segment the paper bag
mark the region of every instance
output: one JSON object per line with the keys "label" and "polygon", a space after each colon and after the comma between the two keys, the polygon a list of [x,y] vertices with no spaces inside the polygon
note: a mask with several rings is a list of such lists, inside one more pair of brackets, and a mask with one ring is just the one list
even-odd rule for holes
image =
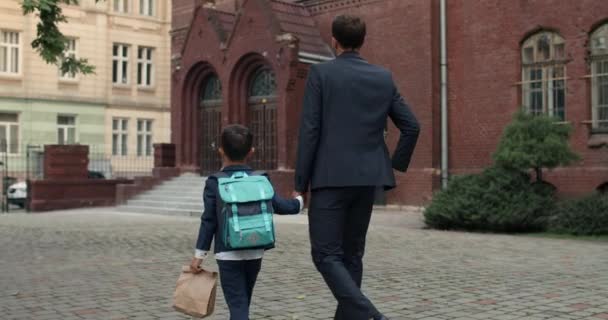
{"label": "paper bag", "polygon": [[203,318],[211,315],[214,311],[218,276],[217,272],[204,271],[198,274],[194,274],[189,271],[189,267],[186,266],[182,268],[182,272],[177,282],[175,291],[173,308],[178,311],[191,316],[196,317]]}

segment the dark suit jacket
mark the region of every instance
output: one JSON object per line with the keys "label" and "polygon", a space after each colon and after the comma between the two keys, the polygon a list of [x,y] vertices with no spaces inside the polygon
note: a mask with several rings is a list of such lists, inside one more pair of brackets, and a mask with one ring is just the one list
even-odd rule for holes
{"label": "dark suit jacket", "polygon": [[[332,187],[371,186],[383,186],[387,189],[395,187],[395,180],[392,168],[405,172],[409,165],[420,131],[418,121],[398,91],[390,72],[383,68],[370,64],[354,52],[346,52],[333,61],[311,66],[306,86],[304,102],[300,126],[298,152],[295,179],[295,191],[306,192],[309,186],[313,189]],[[391,162],[390,155],[384,140],[384,132],[389,117],[402,133]]]}
{"label": "dark suit jacket", "polygon": [[[218,209],[216,200],[219,194],[217,178],[212,176],[207,179],[205,186],[203,195],[204,205],[204,211],[202,216],[196,248],[200,250],[209,251],[213,240],[214,244],[214,253],[230,251],[232,249],[227,248],[222,241],[223,237],[222,233],[224,229],[223,223],[225,219],[221,216],[222,212]],[[275,214],[298,214],[300,211],[300,202],[296,199],[285,199],[275,194],[272,200],[273,209]],[[237,172],[243,172],[252,173],[252,168],[244,166],[230,166],[223,169],[222,172],[232,175]],[[271,246],[265,249],[273,248]]]}

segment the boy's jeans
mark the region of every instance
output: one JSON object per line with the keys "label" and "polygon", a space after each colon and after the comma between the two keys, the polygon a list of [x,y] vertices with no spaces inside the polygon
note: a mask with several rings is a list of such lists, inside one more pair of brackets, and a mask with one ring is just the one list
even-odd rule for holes
{"label": "boy's jeans", "polygon": [[237,261],[221,260],[217,260],[220,276],[221,285],[225,299],[228,305],[230,313],[230,320],[249,320],[249,308],[251,301],[253,291],[257,278],[259,272],[261,268],[262,259],[244,260]]}

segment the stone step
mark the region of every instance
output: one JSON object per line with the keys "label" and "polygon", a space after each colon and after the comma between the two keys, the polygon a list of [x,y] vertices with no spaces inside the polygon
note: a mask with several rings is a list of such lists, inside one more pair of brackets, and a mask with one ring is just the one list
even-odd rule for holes
{"label": "stone step", "polygon": [[204,209],[202,201],[204,185],[206,178],[195,174],[185,174],[167,181],[146,192],[143,193],[128,201],[128,203],[117,208],[121,211],[136,213],[157,214],[177,216],[191,216],[200,217]]}
{"label": "stone step", "polygon": [[201,217],[203,211],[199,211],[180,209],[155,208],[149,207],[145,207],[125,205],[126,206],[120,206],[116,209],[120,212],[138,213],[163,215],[176,216]]}
{"label": "stone step", "polygon": [[203,206],[201,202],[188,202],[175,200],[171,200],[167,199],[167,201],[151,200],[133,200],[129,201],[127,206],[144,207],[158,208],[169,209],[180,209],[197,211],[199,212],[203,210]]}
{"label": "stone step", "polygon": [[166,185],[162,185],[158,186],[153,189],[154,191],[175,192],[175,193],[188,192],[201,190],[201,193],[204,188],[205,187],[201,184],[202,185],[190,186],[180,186],[174,185],[176,186]]}
{"label": "stone step", "polygon": [[203,194],[203,190],[197,191],[199,190],[183,191],[184,192],[167,191],[154,189],[148,192],[142,194],[139,196],[148,195],[159,198],[163,198],[184,197],[188,197],[202,199]]}
{"label": "stone step", "polygon": [[172,186],[191,185],[195,185],[199,186],[200,185],[204,185],[204,184],[206,180],[191,181],[177,180],[173,180],[171,181],[167,181],[161,184],[161,186]]}
{"label": "stone step", "polygon": [[207,177],[177,177],[173,178],[166,181],[199,181],[207,179]]}
{"label": "stone step", "polygon": [[139,195],[131,200],[140,200],[163,201],[202,201],[202,193],[193,196],[186,194],[172,194],[170,197],[165,194],[161,194],[145,193],[140,195]]}

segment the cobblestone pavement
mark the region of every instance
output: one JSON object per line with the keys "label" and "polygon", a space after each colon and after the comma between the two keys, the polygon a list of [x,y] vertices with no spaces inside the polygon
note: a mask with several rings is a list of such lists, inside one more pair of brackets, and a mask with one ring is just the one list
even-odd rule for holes
{"label": "cobblestone pavement", "polygon": [[[369,236],[364,290],[380,309],[393,319],[608,319],[608,243],[420,230],[418,215],[388,214],[375,216]],[[68,320],[73,319],[190,319],[171,310],[171,297],[181,265],[189,261],[198,226],[198,219],[190,218],[115,213],[110,208],[30,215],[26,214],[0,215],[0,319]],[[278,248],[267,253],[253,303],[252,319],[330,319],[335,303],[313,267],[309,254],[305,215],[278,219]],[[227,319],[223,297],[219,291],[217,314],[209,319]],[[216,269],[215,262],[209,261],[205,265]]]}

